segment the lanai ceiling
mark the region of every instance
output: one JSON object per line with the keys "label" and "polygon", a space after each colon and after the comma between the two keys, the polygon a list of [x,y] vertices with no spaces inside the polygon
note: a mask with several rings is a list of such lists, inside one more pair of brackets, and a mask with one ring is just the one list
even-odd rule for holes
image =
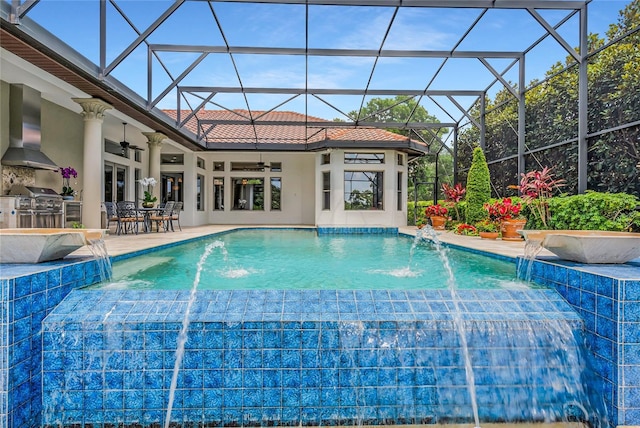
{"label": "lanai ceiling", "polygon": [[[209,136],[216,125],[259,125],[300,126],[300,122],[267,122],[271,111],[291,111],[305,115],[310,136],[317,134],[318,127],[367,127],[411,129],[416,137],[437,139],[436,132],[446,129],[450,139],[454,128],[480,125],[467,113],[483,96],[507,88],[516,99],[528,81],[542,78],[551,65],[570,56],[580,62],[576,48],[585,32],[587,0],[330,0],[134,1],[130,0],[68,1],[11,0],[2,2],[2,46],[91,95],[105,99],[126,114],[196,151],[214,148]],[[414,117],[400,123],[385,121],[363,113],[362,108],[375,97],[415,101],[438,120],[425,122]],[[222,110],[231,113],[214,122],[202,110]],[[184,126],[195,118],[202,120],[197,133]],[[177,121],[162,110],[180,110]],[[318,124],[318,117],[339,123]],[[261,143],[259,133],[255,132],[256,146]]]}

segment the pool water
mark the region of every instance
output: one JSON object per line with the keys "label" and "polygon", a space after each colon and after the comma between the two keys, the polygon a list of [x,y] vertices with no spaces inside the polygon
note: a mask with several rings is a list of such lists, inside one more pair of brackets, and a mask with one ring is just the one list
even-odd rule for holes
{"label": "pool water", "polygon": [[[390,235],[317,235],[314,230],[275,229],[237,231],[127,259],[113,264],[113,277],[111,282],[97,285],[101,288],[150,289],[191,289],[197,263],[207,245],[214,245],[213,253],[209,256],[198,289],[231,289],[442,289],[447,288],[447,276],[433,243],[404,236]],[[530,285],[515,278],[515,267],[513,263],[454,249],[448,249],[448,254],[457,282],[456,286],[461,289],[526,288]]]}

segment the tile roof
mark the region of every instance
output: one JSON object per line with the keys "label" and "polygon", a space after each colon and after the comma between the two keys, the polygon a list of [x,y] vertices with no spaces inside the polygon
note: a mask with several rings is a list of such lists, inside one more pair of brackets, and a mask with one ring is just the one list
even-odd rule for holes
{"label": "tile roof", "polygon": [[[247,110],[200,110],[197,114],[191,117],[185,125],[186,129],[199,136],[203,136],[202,140],[210,144],[221,143],[233,144],[240,148],[244,144],[280,144],[303,145],[313,143],[325,143],[338,142],[366,146],[367,143],[375,143],[379,146],[385,143],[409,143],[408,137],[377,128],[353,127],[344,128],[336,127],[331,121],[290,111],[252,111],[251,115]],[[162,110],[169,116],[177,120],[178,116],[178,110]],[[191,110],[180,110],[180,122],[191,114]],[[411,140],[412,145],[422,147],[425,152],[428,147],[423,143],[415,140]],[[321,122],[332,123],[331,127],[322,127]],[[252,115],[254,126],[250,125]]]}

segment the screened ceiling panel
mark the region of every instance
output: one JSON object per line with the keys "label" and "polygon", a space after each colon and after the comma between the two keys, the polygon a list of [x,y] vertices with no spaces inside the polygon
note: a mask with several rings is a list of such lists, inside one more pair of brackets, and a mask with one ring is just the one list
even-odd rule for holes
{"label": "screened ceiling panel", "polygon": [[[285,110],[328,120],[337,118],[349,122],[373,98],[413,97],[441,122],[468,122],[467,112],[482,94],[506,90],[516,99],[520,95],[514,88],[524,72],[525,82],[543,78],[550,65],[564,60],[580,44],[580,17],[591,5],[589,0],[263,0],[254,3],[247,0],[216,1],[202,0],[140,0],[68,1],[2,0],[2,23],[17,34],[23,31],[64,58],[79,52],[90,65],[81,69],[96,83],[124,96],[132,92],[140,98],[132,101],[152,118],[162,118],[160,110],[184,110],[199,118],[201,110],[245,111],[248,119],[254,118],[253,111]],[[176,133],[207,148],[206,131],[197,137],[178,122],[174,123]],[[629,3],[615,0],[594,0],[602,14],[610,3]],[[64,44],[51,43],[57,36]]]}

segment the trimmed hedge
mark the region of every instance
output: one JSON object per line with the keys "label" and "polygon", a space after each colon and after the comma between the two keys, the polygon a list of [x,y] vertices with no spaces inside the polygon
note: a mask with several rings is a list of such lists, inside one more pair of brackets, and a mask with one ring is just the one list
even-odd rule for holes
{"label": "trimmed hedge", "polygon": [[477,146],[473,152],[473,159],[468,173],[466,187],[466,195],[465,200],[467,204],[465,215],[465,221],[471,225],[487,217],[486,211],[482,206],[491,199],[491,187],[489,170],[485,156],[481,148]]}
{"label": "trimmed hedge", "polygon": [[631,231],[640,231],[640,202],[636,196],[623,193],[604,193],[589,191],[579,195],[554,197],[548,200],[551,214],[550,227],[557,230],[565,229],[584,230]]}

